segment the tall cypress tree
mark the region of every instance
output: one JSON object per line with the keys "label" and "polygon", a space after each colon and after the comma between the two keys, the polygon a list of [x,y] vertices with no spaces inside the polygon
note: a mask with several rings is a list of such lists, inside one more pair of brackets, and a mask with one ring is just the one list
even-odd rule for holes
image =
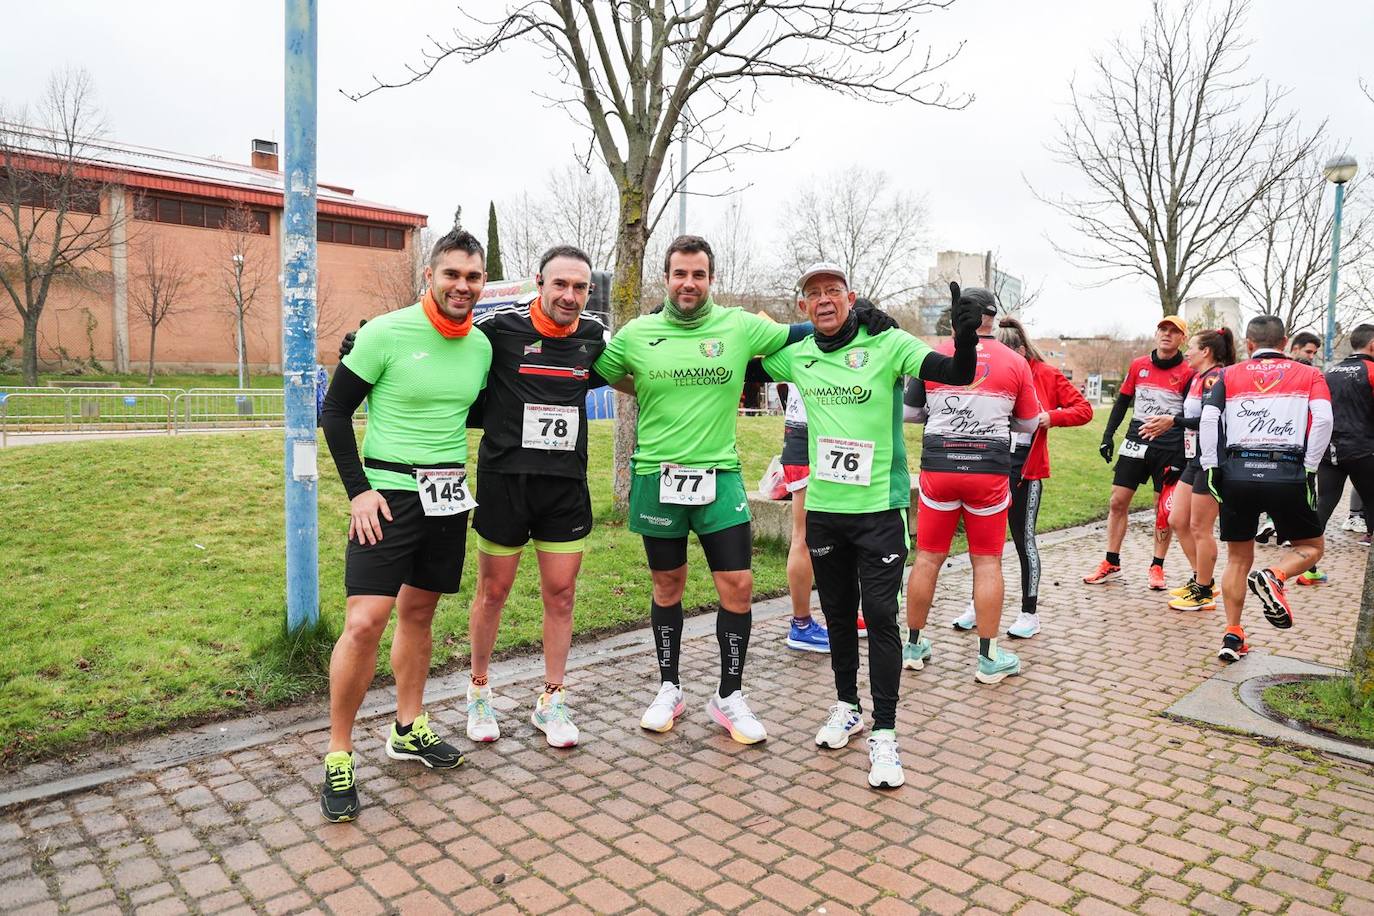
{"label": "tall cypress tree", "polygon": [[486,260],[487,275],[489,280],[504,280],[504,272],[501,257],[497,219],[494,202],[490,203],[487,233]]}

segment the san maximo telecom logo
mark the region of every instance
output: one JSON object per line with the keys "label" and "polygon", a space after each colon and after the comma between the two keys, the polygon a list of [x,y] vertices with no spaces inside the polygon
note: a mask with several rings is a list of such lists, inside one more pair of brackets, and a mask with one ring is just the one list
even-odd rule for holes
{"label": "san maximo telecom logo", "polygon": [[858,385],[850,386],[833,385],[802,388],[804,395],[807,399],[813,399],[820,405],[856,405],[863,404],[870,400],[872,393],[871,389]]}

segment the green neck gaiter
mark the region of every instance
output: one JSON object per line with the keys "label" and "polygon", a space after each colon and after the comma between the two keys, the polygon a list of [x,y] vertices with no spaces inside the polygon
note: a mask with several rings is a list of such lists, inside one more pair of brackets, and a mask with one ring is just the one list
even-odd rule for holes
{"label": "green neck gaiter", "polygon": [[663,313],[666,319],[675,325],[686,328],[696,328],[703,324],[710,315],[715,305],[714,300],[709,296],[702,304],[689,315],[683,312],[669,299],[665,297],[663,308]]}

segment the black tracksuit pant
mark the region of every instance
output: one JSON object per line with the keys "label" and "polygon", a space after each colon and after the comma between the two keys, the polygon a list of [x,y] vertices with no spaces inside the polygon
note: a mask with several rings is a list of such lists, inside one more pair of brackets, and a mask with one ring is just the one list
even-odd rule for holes
{"label": "black tracksuit pant", "polygon": [[1374,454],[1336,464],[1324,462],[1319,467],[1317,480],[1318,494],[1318,510],[1324,530],[1342,495],[1347,477],[1351,481],[1366,507],[1374,506]]}
{"label": "black tracksuit pant", "polygon": [[899,591],[909,548],[906,509],[892,509],[873,513],[845,514],[807,509],[806,536],[818,592],[829,631],[832,666],[839,700],[860,706],[857,683],[859,665],[858,610],[861,602],[867,627],[874,729],[895,729],[896,707],[900,685],[902,644],[897,620]]}

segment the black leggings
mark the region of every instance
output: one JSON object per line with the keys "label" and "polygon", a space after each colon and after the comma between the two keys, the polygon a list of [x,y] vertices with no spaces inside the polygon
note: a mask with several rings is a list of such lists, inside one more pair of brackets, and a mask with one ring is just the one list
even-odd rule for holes
{"label": "black leggings", "polygon": [[[751,524],[745,522],[722,530],[697,536],[711,572],[721,572],[747,570],[751,568],[752,554]],[[653,570],[662,571],[678,569],[687,563],[688,536],[664,538],[647,536],[642,537],[649,567]]]}
{"label": "black leggings", "polygon": [[1323,463],[1318,469],[1318,509],[1322,525],[1324,530],[1342,495],[1347,477],[1351,480],[1357,493],[1366,506],[1374,505],[1374,456],[1366,456],[1338,464]]}
{"label": "black leggings", "polygon": [[1041,570],[1041,564],[1036,535],[1037,524],[1043,489],[1043,480],[1026,480],[1020,477],[1020,473],[1026,453],[1013,454],[1013,470],[1010,478],[1012,499],[1008,515],[1008,524],[1011,536],[1019,557],[1022,598],[1022,612],[1036,614]]}

